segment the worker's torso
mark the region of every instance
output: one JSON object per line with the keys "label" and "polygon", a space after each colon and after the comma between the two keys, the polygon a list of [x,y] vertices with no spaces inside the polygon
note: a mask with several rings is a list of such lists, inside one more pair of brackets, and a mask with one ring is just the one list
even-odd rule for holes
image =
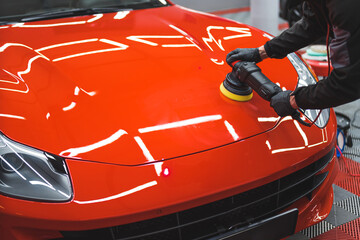
{"label": "worker's torso", "polygon": [[358,11],[360,10],[360,0],[309,0],[308,3],[320,22],[323,28],[327,28],[327,24],[329,24],[331,30],[330,35],[332,35],[332,40],[330,44],[331,56],[331,61],[334,68],[339,68],[348,66],[350,63],[358,60],[360,55],[360,33],[360,15]]}

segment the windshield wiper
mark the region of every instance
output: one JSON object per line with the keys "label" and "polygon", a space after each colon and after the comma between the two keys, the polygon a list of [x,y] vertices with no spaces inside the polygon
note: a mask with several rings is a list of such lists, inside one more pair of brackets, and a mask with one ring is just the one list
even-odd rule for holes
{"label": "windshield wiper", "polygon": [[21,19],[22,22],[27,22],[39,20],[45,20],[59,18],[77,16],[96,14],[103,13],[108,13],[121,11],[126,10],[130,10],[132,9],[127,9],[115,7],[96,7],[92,8],[81,8],[67,9],[43,13],[32,16],[26,17]]}

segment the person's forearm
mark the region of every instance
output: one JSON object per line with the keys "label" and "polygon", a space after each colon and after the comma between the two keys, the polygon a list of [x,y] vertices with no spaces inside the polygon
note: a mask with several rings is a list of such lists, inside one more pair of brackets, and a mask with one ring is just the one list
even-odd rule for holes
{"label": "person's forearm", "polygon": [[297,103],[296,102],[295,97],[296,96],[292,95],[290,97],[290,104],[292,108],[297,109],[298,109]]}
{"label": "person's forearm", "polygon": [[358,74],[357,65],[355,64],[347,68],[340,69],[334,69],[330,76],[327,78],[318,82],[317,84],[304,87],[297,88],[294,92],[296,103],[299,108],[306,109],[322,109],[326,108],[335,107],[355,100],[360,97],[359,88],[360,90],[360,83],[358,80]]}
{"label": "person's forearm", "polygon": [[259,47],[259,53],[262,60],[266,59],[267,57],[268,59],[268,56],[265,50],[264,46],[260,46],[262,47]]}
{"label": "person's forearm", "polygon": [[313,23],[311,24],[304,19],[302,19],[294,25],[289,29],[285,30],[283,33],[269,41],[264,45],[268,57],[272,58],[276,58],[280,59],[286,57],[290,53],[298,50],[310,44],[316,40],[321,36],[326,34],[319,25]]}
{"label": "person's forearm", "polygon": [[321,37],[326,35],[327,31],[327,20],[318,14],[314,14],[319,12],[320,7],[318,3],[313,3],[318,1],[309,1],[313,2],[304,4],[303,16],[301,20],[297,22],[290,28],[284,31],[278,36],[274,38],[267,42],[264,46],[266,50],[267,55],[271,58],[282,58],[286,57],[290,53],[296,51],[312,43]]}

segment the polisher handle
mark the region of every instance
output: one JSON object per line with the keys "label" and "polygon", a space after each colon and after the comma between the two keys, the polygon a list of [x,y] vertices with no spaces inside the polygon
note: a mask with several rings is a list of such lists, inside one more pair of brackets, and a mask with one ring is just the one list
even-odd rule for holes
{"label": "polisher handle", "polygon": [[[235,73],[240,82],[242,82],[248,85],[256,92],[266,101],[270,101],[273,96],[278,93],[283,91],[282,89],[263,74],[260,68],[253,62],[242,62],[238,68],[234,67]],[[302,120],[300,116],[300,112],[296,110],[292,116],[293,119],[297,121],[301,124],[305,126],[309,127],[312,125]]]}

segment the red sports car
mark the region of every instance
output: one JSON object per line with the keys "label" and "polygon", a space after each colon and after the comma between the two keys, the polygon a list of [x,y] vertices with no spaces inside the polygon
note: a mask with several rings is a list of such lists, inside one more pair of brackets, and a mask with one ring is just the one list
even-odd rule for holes
{"label": "red sports car", "polygon": [[[332,183],[337,172],[335,151],[336,121],[333,111],[305,111],[301,118],[312,121],[319,115],[315,125],[306,128],[290,117],[279,118],[267,102],[255,93],[252,99],[246,102],[232,101],[222,94],[218,88],[231,68],[224,62],[227,52],[239,47],[256,47],[265,43],[270,36],[262,31],[240,23],[177,6],[166,0],[23,0],[21,1],[0,1],[0,239],[160,239],[178,240],[201,239],[280,239],[325,219],[332,206]],[[296,86],[313,84],[317,80],[297,54],[291,54],[285,59],[264,61],[258,65],[264,74],[283,89],[294,90]]]}

